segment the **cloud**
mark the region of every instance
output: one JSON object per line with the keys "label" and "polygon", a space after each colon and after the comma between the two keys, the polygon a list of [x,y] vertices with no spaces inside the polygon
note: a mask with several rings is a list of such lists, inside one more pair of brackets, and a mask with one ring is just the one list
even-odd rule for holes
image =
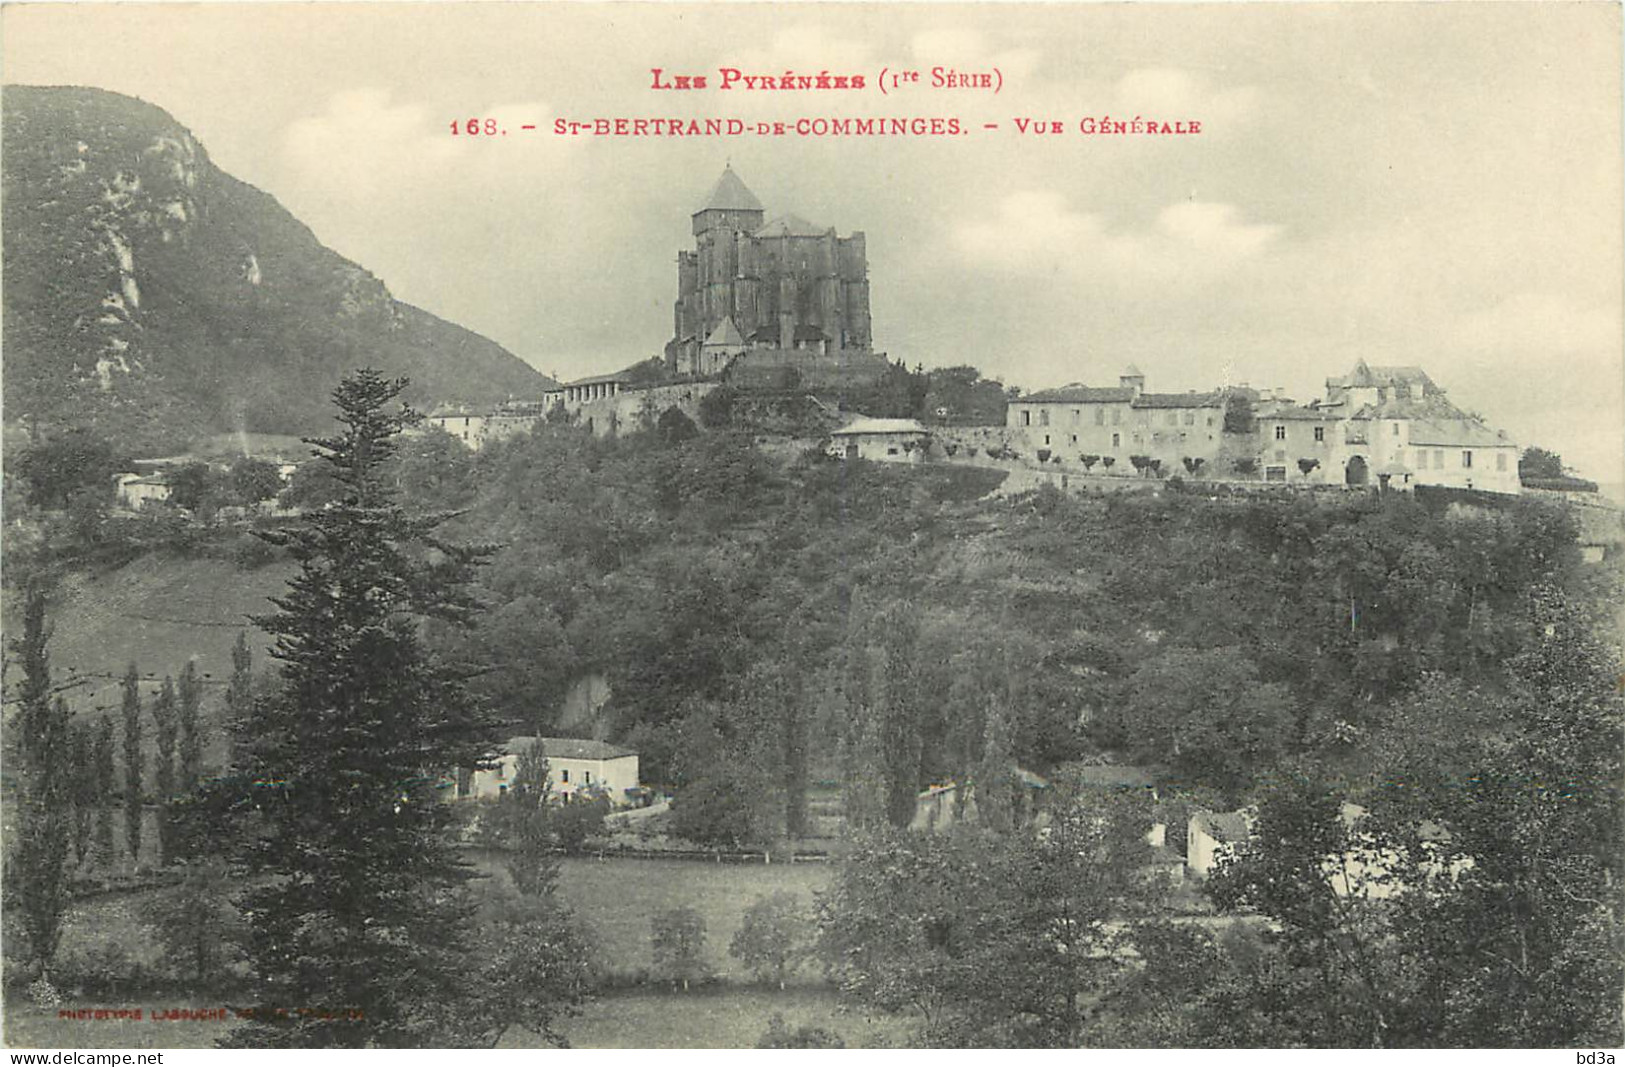
{"label": "cloud", "polygon": [[1549,356],[1585,355],[1618,357],[1622,342],[1622,328],[1619,308],[1586,303],[1565,294],[1527,291],[1515,294],[1495,306],[1461,317],[1454,332],[1458,345],[1485,353]]}
{"label": "cloud", "polygon": [[1181,69],[1158,67],[1132,70],[1121,77],[1115,85],[1115,107],[1126,116],[1138,115],[1168,121],[1190,119],[1202,122],[1207,133],[1217,133],[1251,119],[1260,114],[1261,100],[1258,90],[1250,86],[1221,89],[1202,76]]}
{"label": "cloud", "polygon": [[1030,48],[1018,48],[995,51],[980,32],[966,28],[934,28],[917,33],[910,42],[911,51],[917,63],[924,67],[942,66],[964,71],[984,72],[996,67],[1007,80],[1022,81],[1039,66],[1040,52]]}
{"label": "cloud", "polygon": [[1264,255],[1281,230],[1279,226],[1245,222],[1235,205],[1193,201],[1175,203],[1159,211],[1152,225],[1139,231],[1109,227],[1101,214],[1074,210],[1060,192],[1022,191],[1003,198],[990,220],[961,223],[950,237],[961,260],[973,267],[1007,273],[1162,281],[1178,279],[1190,284],[1232,269]]}
{"label": "cloud", "polygon": [[[323,113],[294,120],[284,131],[283,157],[300,183],[321,189],[324,196],[345,202],[364,203],[405,198],[441,187],[450,175],[460,187],[503,180],[524,151],[527,167],[538,148],[554,153],[568,150],[572,140],[543,137],[552,117],[552,108],[540,102],[496,104],[480,108],[465,117],[496,120],[496,128],[509,130],[501,145],[484,143],[486,135],[451,134],[451,119],[420,104],[394,100],[387,89],[365,88],[332,95]],[[524,123],[538,126],[536,133],[521,130]]]}

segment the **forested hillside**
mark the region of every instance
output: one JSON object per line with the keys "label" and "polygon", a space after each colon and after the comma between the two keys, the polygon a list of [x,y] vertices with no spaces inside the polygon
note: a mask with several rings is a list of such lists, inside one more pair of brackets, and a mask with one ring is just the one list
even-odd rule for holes
{"label": "forested hillside", "polygon": [[[711,434],[676,440],[647,435],[609,443],[557,426],[479,453],[418,457],[402,476],[419,505],[465,508],[452,531],[503,546],[481,578],[490,609],[460,653],[482,664],[484,691],[514,724],[545,728],[566,684],[581,672],[602,671],[612,682],[610,735],[643,751],[647,776],[679,787],[710,775],[887,780],[899,805],[921,785],[962,776],[979,760],[990,714],[1004,717],[1019,764],[1043,774],[1068,761],[1110,758],[1163,767],[1169,781],[1240,803],[1278,767],[1303,761],[1358,775],[1408,726],[1411,703],[1448,685],[1503,693],[1543,596],[1559,595],[1595,604],[1599,572],[1581,567],[1563,510],[1518,499],[1499,509],[1443,509],[1406,496],[1258,494],[1212,497],[1182,493],[984,497],[999,475],[965,468],[890,469],[811,456],[781,469],[740,438]],[[1470,707],[1462,711],[1462,735],[1498,729]]]}

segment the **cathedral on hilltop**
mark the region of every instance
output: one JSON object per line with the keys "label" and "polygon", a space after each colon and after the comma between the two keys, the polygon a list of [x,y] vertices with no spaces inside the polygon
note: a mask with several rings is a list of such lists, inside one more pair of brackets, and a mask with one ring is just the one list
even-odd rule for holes
{"label": "cathedral on hilltop", "polygon": [[679,252],[674,336],[664,350],[668,367],[676,373],[708,377],[718,375],[743,354],[752,368],[802,371],[813,368],[872,368],[879,362],[872,352],[869,291],[864,233],[843,237],[789,213],[765,222],[763,205],[730,167],[725,169],[703,206],[691,218],[696,250]]}

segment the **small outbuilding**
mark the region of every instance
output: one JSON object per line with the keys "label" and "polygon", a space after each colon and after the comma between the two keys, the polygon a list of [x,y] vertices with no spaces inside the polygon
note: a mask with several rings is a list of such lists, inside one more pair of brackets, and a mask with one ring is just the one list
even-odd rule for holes
{"label": "small outbuilding", "polygon": [[886,462],[918,463],[924,461],[930,436],[926,428],[916,420],[903,418],[861,418],[831,433],[830,454],[845,459],[862,459]]}

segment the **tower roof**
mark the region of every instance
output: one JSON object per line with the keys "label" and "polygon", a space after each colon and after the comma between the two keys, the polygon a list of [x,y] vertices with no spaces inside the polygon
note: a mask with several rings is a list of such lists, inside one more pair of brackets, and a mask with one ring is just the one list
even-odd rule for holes
{"label": "tower roof", "polygon": [[704,343],[704,347],[725,347],[744,346],[746,343],[733,318],[729,316],[723,319],[714,329]]}
{"label": "tower roof", "polygon": [[763,211],[763,205],[736,174],[727,166],[713,188],[705,204],[699,211],[716,210],[738,210]]}

